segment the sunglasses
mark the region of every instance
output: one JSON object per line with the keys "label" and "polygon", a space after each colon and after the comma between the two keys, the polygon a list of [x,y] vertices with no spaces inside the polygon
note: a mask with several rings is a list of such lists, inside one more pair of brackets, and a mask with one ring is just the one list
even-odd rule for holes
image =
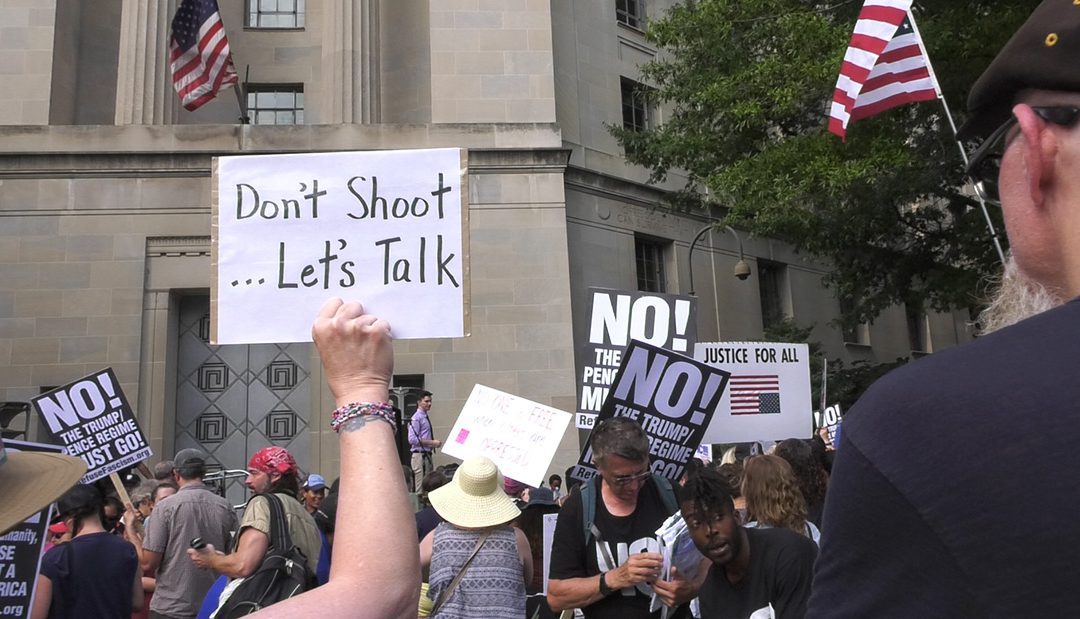
{"label": "sunglasses", "polygon": [[625,487],[648,479],[652,473],[647,470],[640,473],[632,475],[608,478],[604,477],[612,486],[621,487]]}
{"label": "sunglasses", "polygon": [[[1009,119],[994,131],[973,154],[966,169],[966,174],[972,181],[977,194],[986,202],[1000,205],[1000,197],[998,189],[998,181],[1002,157],[1011,140],[1009,136],[1011,129],[1016,126],[1018,121],[1014,115],[1010,115]],[[1073,126],[1080,118],[1080,106],[1032,106],[1032,111],[1046,122],[1052,124],[1068,128]]]}

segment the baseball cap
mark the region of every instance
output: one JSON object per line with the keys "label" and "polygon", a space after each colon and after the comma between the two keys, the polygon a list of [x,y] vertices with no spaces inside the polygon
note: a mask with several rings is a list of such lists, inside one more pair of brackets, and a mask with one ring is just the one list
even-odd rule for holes
{"label": "baseball cap", "polygon": [[556,500],[555,502],[553,492],[550,488],[542,487],[540,488],[534,488],[530,489],[527,507],[556,505]]}
{"label": "baseball cap", "polygon": [[320,490],[327,487],[325,480],[321,475],[313,473],[308,476],[308,477],[303,486],[305,489],[316,490]]}
{"label": "baseball cap", "polygon": [[197,448],[186,448],[180,450],[173,459],[175,471],[186,479],[195,476],[200,476],[205,473],[205,466],[209,458],[205,452]]}
{"label": "baseball cap", "polygon": [[968,97],[969,118],[957,134],[962,139],[983,139],[1009,118],[1018,93],[1026,89],[1035,89],[1080,92],[1080,70],[1075,66],[1080,55],[1080,4],[1071,0],[1044,0],[1010,39],[975,83]]}

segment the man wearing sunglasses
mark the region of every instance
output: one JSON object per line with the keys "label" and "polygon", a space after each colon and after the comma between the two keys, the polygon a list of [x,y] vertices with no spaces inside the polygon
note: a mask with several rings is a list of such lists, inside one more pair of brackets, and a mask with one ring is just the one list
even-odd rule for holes
{"label": "man wearing sunglasses", "polygon": [[[649,606],[654,587],[662,597],[672,601],[688,601],[701,583],[692,583],[677,577],[670,581],[659,580],[661,558],[655,532],[676,509],[678,504],[670,483],[653,477],[649,467],[649,440],[639,424],[626,418],[612,418],[601,423],[592,431],[591,442],[594,462],[601,475],[587,483],[594,489],[571,493],[560,511],[553,539],[548,596],[549,604],[554,611],[580,607],[587,619],[641,619],[661,616],[659,611],[650,615]],[[668,615],[674,619],[688,617],[688,608],[684,606]],[[583,502],[589,496],[594,509],[590,523]]]}
{"label": "man wearing sunglasses", "polygon": [[[846,417],[826,500],[820,553],[807,617],[1080,617],[1080,568],[1075,549],[1080,547],[1080,501],[1074,489],[1080,440],[1080,303],[1073,300],[1001,329],[964,346],[940,352],[898,370],[875,384]],[[1015,264],[1023,276],[1060,300],[1080,296],[1080,32],[1080,0],[1044,0],[975,83],[969,98],[970,117],[961,137],[981,142],[968,171],[984,196],[1001,204]]]}

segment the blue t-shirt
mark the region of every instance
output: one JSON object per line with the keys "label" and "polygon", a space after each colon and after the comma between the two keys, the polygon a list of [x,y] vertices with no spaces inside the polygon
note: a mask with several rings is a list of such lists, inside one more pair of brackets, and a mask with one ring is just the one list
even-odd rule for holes
{"label": "blue t-shirt", "polygon": [[52,599],[48,619],[78,619],[90,617],[129,617],[133,609],[133,590],[138,561],[134,546],[117,536],[104,532],[75,537],[70,542],[54,546],[43,556],[40,573],[52,582]]}

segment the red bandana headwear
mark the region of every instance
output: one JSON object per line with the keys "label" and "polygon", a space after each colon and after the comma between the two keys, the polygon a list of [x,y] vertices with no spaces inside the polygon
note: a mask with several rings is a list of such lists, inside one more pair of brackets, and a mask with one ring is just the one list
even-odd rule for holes
{"label": "red bandana headwear", "polygon": [[271,446],[262,449],[254,454],[251,458],[248,464],[248,468],[258,470],[270,474],[275,472],[283,475],[297,472],[297,466],[294,458],[287,450],[281,447]]}

